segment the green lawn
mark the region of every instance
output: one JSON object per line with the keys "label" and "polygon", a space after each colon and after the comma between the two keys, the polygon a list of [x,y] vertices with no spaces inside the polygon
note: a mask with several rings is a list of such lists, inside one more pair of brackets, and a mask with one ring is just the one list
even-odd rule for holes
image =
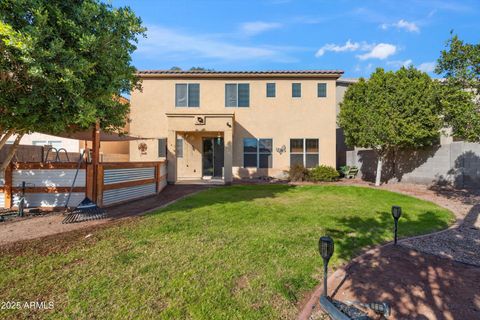
{"label": "green lawn", "polygon": [[[261,185],[257,186],[237,186],[211,189],[200,193],[138,220],[98,232],[93,236],[65,249],[46,254],[37,254],[34,248],[21,256],[4,255],[0,257],[0,301],[55,301],[54,310],[35,312],[38,318],[102,318],[217,319],[293,319],[297,312],[297,303],[306,293],[317,285],[322,275],[320,258],[317,249],[318,236],[329,234],[334,238],[336,247],[332,265],[336,265],[353,257],[364,247],[392,240],[392,221],[390,209],[393,204],[402,206],[404,212],[399,225],[400,236],[416,235],[447,227],[454,219],[450,212],[431,203],[390,192],[366,188],[342,186],[312,186]],[[33,314],[28,310],[0,310],[0,317],[26,317]]]}

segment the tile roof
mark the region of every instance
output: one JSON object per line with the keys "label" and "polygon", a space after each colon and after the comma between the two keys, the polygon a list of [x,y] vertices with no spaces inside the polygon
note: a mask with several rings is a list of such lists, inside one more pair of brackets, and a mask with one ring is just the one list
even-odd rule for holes
{"label": "tile roof", "polygon": [[172,70],[141,70],[137,72],[140,75],[340,75],[345,72],[342,70],[281,70],[259,71],[204,71]]}

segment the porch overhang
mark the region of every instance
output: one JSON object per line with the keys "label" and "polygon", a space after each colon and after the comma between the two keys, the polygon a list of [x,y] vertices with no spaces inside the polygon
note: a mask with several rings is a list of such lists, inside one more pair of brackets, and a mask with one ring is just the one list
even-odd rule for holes
{"label": "porch overhang", "polygon": [[232,171],[234,115],[234,113],[200,113],[179,112],[175,113],[167,113],[168,123],[168,130],[167,145],[168,151],[167,156],[168,164],[168,181],[175,184],[178,180],[177,168],[178,164],[176,153],[176,143],[178,135],[190,132],[202,134],[215,133],[223,136],[224,143],[223,162],[224,166],[223,175],[224,182],[227,184],[231,183],[233,178]]}
{"label": "porch overhang", "polygon": [[168,130],[183,132],[193,131],[194,132],[219,131],[223,132],[226,131],[233,130],[234,118],[234,113],[182,113],[167,113],[166,115],[168,119]]}

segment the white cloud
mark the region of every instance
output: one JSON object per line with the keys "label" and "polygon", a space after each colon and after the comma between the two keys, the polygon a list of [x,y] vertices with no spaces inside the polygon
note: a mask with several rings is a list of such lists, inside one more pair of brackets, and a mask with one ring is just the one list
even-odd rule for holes
{"label": "white cloud", "polygon": [[410,22],[403,19],[398,20],[400,21],[391,24],[387,24],[385,23],[380,26],[383,30],[387,30],[388,28],[393,27],[399,29],[403,29],[409,32],[420,32],[420,28],[413,22]]}
{"label": "white cloud", "polygon": [[268,59],[276,61],[286,62],[293,60],[284,52],[292,49],[262,45],[256,46],[246,45],[242,45],[218,38],[218,35],[198,34],[191,34],[160,26],[149,25],[146,39],[141,39],[136,53],[145,57],[155,59],[161,59],[177,61],[182,60],[191,60],[193,57],[198,58],[208,58],[226,61],[233,61],[259,59]]}
{"label": "white cloud", "polygon": [[432,72],[434,71],[436,66],[436,62],[434,61],[430,62],[426,62],[422,63],[417,67],[418,69],[419,70],[425,72]]}
{"label": "white cloud", "polygon": [[255,22],[247,22],[242,24],[241,27],[241,31],[245,34],[251,36],[267,31],[280,28],[282,27],[282,24],[273,22],[269,22],[257,21]]}
{"label": "white cloud", "polygon": [[383,60],[396,53],[397,49],[398,48],[394,45],[386,43],[381,43],[376,45],[370,50],[370,51],[364,54],[356,56],[361,60],[372,59],[379,59]]}
{"label": "white cloud", "polygon": [[327,44],[323,46],[316,52],[315,56],[319,57],[323,56],[326,52],[347,52],[362,51],[367,52],[356,57],[361,60],[372,59],[370,58],[384,59],[396,53],[397,49],[396,45],[385,43],[376,44],[372,44],[365,42],[353,42],[349,40],[343,45],[339,45],[331,43]]}
{"label": "white cloud", "polygon": [[334,44],[333,43],[327,44],[322,47],[317,51],[315,55],[316,57],[320,57],[324,55],[327,51],[336,52],[355,51],[361,48],[361,44],[357,42],[351,42],[351,40],[348,40],[343,46]]}

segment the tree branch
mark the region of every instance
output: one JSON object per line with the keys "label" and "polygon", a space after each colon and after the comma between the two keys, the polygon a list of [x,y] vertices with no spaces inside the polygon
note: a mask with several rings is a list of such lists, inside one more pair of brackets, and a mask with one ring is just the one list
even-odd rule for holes
{"label": "tree branch", "polygon": [[13,135],[14,131],[12,130],[8,130],[3,136],[0,140],[0,151],[3,148],[9,138]]}
{"label": "tree branch", "polygon": [[25,133],[20,133],[22,134],[18,134],[14,142],[11,146],[10,150],[8,152],[6,157],[2,163],[0,167],[0,172],[4,172],[7,167],[11,161],[13,157],[24,134]]}

